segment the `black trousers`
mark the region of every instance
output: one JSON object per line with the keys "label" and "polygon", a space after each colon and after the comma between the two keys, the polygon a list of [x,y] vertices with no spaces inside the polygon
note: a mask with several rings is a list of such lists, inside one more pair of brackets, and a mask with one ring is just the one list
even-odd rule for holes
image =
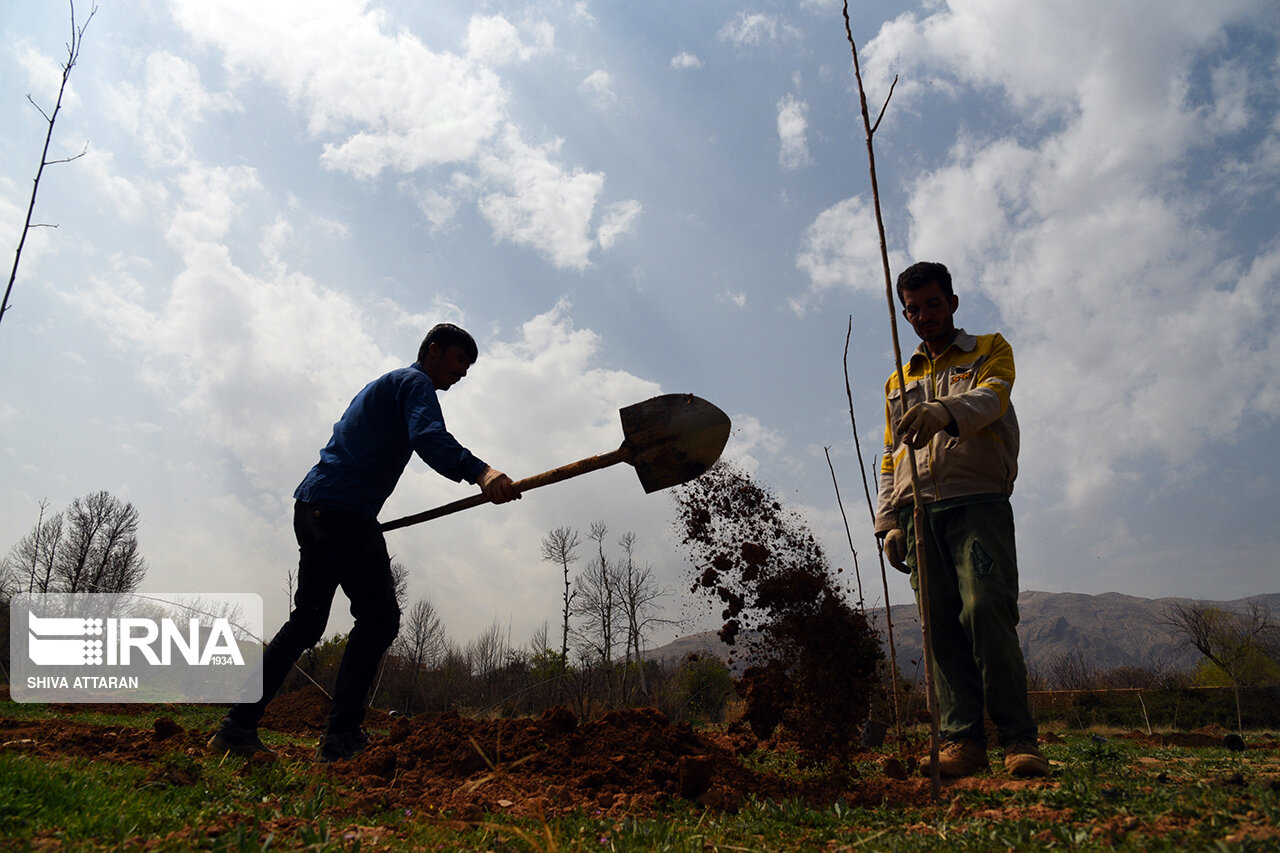
{"label": "black trousers", "polygon": [[398,634],[400,617],[385,540],[375,518],[300,501],[295,503],[294,526],[300,552],[297,592],[289,619],[268,644],[263,655],[263,694],[257,703],[234,705],[228,715],[234,723],[247,728],[255,728],[299,655],[317,643],[325,630],[335,592],[340,587],[349,600],[354,622],[338,672],[328,726],[330,731],[350,731],[358,728],[365,714],[365,700],[383,654]]}

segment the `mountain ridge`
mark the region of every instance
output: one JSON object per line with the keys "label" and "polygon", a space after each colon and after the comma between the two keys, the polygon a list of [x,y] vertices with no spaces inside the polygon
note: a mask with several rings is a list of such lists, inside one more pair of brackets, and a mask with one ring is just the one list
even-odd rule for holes
{"label": "mountain ridge", "polygon": [[[1168,607],[1175,602],[1196,602],[1240,612],[1251,601],[1258,600],[1280,616],[1280,593],[1269,593],[1226,601],[1170,597],[1151,599],[1114,592],[1095,594],[1065,592],[1023,591],[1019,597],[1020,622],[1017,631],[1030,673],[1048,676],[1055,662],[1064,656],[1078,653],[1089,668],[1098,672],[1124,667],[1189,672],[1201,662],[1201,655],[1163,621]],[[892,606],[891,611],[899,669],[909,675],[917,672],[923,643],[915,603]],[[710,654],[732,663],[733,650],[720,641],[713,630],[685,636],[645,653],[654,660],[679,660],[689,653]],[[869,617],[881,635],[882,644],[888,656],[887,636],[884,630],[884,608],[868,610]]]}

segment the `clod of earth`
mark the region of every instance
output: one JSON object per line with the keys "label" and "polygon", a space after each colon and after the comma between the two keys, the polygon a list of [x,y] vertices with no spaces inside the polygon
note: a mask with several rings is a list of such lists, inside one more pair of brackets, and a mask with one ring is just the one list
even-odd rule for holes
{"label": "clod of earth", "polygon": [[701,477],[676,490],[678,524],[695,568],[694,594],[711,594],[722,604],[720,639],[734,648],[745,669],[736,686],[746,705],[745,718],[756,736],[767,739],[782,724],[809,754],[840,754],[854,747],[880,681],[878,667],[883,658],[878,638],[862,611],[851,606],[825,555],[804,522],[737,467],[723,460]]}

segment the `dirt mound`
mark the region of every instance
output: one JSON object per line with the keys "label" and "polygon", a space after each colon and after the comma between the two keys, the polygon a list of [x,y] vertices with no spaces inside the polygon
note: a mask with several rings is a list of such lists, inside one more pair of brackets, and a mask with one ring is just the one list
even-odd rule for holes
{"label": "dirt mound", "polygon": [[[798,798],[823,808],[840,799],[851,806],[922,805],[930,801],[927,780],[876,777],[854,781],[847,773],[816,773],[805,783],[745,767],[740,754],[768,746],[743,733],[697,732],[686,723],[674,724],[654,708],[611,712],[585,723],[561,706],[534,718],[475,720],[448,713],[398,718],[357,757],[329,765],[313,764],[314,747],[297,744],[274,744],[276,759],[306,767],[337,795],[324,814],[340,818],[362,817],[391,808],[429,817],[474,821],[488,814],[550,816],[577,811],[614,815],[647,813],[672,801],[686,799],[718,811],[733,811],[749,796],[777,801]],[[53,760],[77,758],[148,767],[148,782],[173,786],[198,784],[210,731],[186,729],[163,715],[146,728],[85,723],[63,719],[25,720],[0,717],[0,751],[24,752]],[[242,776],[260,771],[270,757],[240,763]]]}
{"label": "dirt mound", "polygon": [[[121,763],[147,763],[155,761],[167,754],[192,749],[203,750],[208,734],[186,730],[167,717],[160,717],[147,729],[118,725],[101,725],[68,720],[22,720],[0,717],[0,749],[22,751],[50,758],[67,758],[78,757]],[[156,706],[135,705],[134,707],[150,708],[152,714]]]}
{"label": "dirt mound", "polygon": [[[1117,737],[1136,742],[1143,745],[1186,748],[1202,748],[1225,747],[1230,748],[1231,734],[1216,726],[1209,726],[1194,731],[1147,734],[1137,730],[1119,734]],[[1238,749],[1243,749],[1245,741],[1237,737],[1233,738],[1239,745]],[[1260,740],[1266,740],[1264,735]]]}
{"label": "dirt mound", "polygon": [[335,764],[334,773],[358,782],[363,793],[353,808],[379,807],[452,809],[464,818],[485,811],[507,811],[524,814],[551,814],[583,807],[608,811],[631,811],[681,797],[719,808],[734,809],[747,793],[769,794],[777,784],[745,768],[731,751],[694,731],[688,723],[674,725],[656,709],[614,710],[593,721],[580,724],[570,711],[558,706],[533,719],[470,720],[453,713],[420,715],[395,721],[388,736],[377,739],[352,761]]}
{"label": "dirt mound", "polygon": [[[292,734],[321,735],[324,731],[332,701],[319,687],[309,685],[301,689],[277,696],[267,705],[260,727],[270,730]],[[386,711],[370,708],[365,715],[365,727],[380,729],[390,725],[392,719]]]}
{"label": "dirt mound", "polygon": [[832,570],[823,551],[803,520],[738,468],[723,461],[676,492],[678,522],[696,570],[692,591],[712,596],[722,604],[720,639],[733,647],[742,635],[755,638],[741,642],[740,656],[748,665],[737,687],[746,704],[746,717],[756,735],[766,739],[780,723],[790,729],[806,752],[817,755],[842,754],[854,748],[878,683],[878,665],[883,659],[877,636],[860,609],[852,607],[838,577],[842,570]]}

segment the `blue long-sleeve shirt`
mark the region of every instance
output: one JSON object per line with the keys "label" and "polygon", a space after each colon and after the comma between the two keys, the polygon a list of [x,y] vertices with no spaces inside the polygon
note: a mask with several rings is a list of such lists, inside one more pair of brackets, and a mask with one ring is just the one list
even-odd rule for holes
{"label": "blue long-sleeve shirt", "polygon": [[293,494],[297,500],[358,512],[375,518],[394,489],[414,451],[433,469],[451,480],[475,483],[488,466],[464,447],[447,431],[433,382],[418,363],[388,373],[368,384],[353,400],[334,428],[331,440],[320,452],[320,460],[310,471]]}

